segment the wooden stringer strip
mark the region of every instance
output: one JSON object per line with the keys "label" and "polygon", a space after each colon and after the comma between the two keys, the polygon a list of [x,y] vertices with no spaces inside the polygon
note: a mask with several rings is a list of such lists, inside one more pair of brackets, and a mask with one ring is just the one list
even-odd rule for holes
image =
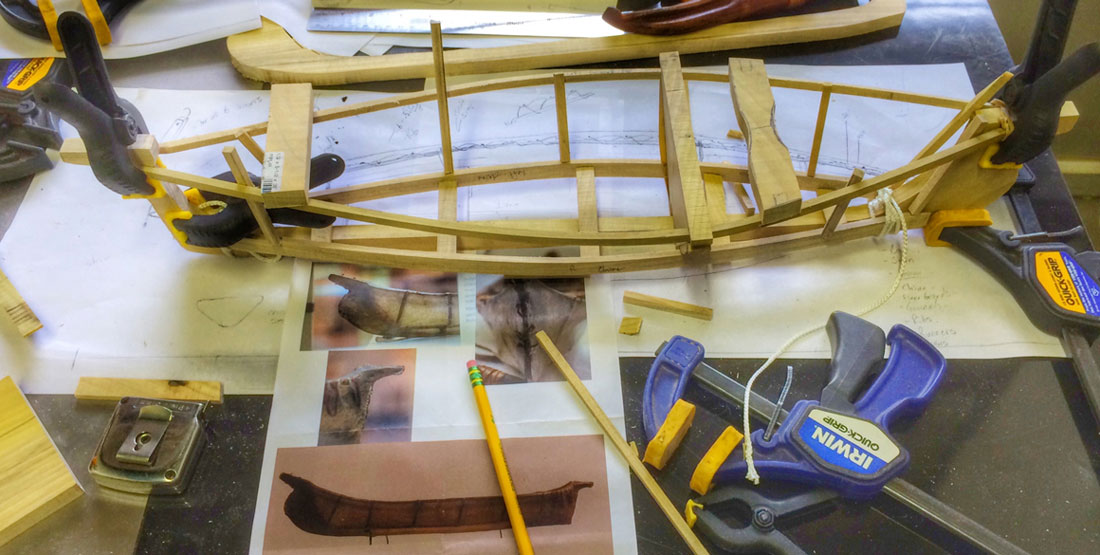
{"label": "wooden stringer strip", "polygon": [[708,211],[691,119],[688,87],[683,79],[678,52],[661,53],[660,60],[662,72],[661,79],[664,112],[663,116],[665,145],[667,160],[667,182],[671,213],[676,226],[688,230],[690,248],[708,248],[714,239]]}
{"label": "wooden stringer strip", "polygon": [[[576,174],[578,206],[578,231],[598,232],[599,228],[595,184],[595,173],[592,167],[580,167]],[[581,257],[594,257],[602,254],[599,246],[589,245],[580,247]]]}
{"label": "wooden stringer strip", "polygon": [[[274,246],[278,246],[279,242],[274,227],[266,210],[262,205],[254,201],[245,200],[265,239]],[[254,187],[252,181],[235,147],[226,145],[223,149],[223,155],[227,162],[237,183],[245,187]]]}
{"label": "wooden stringer strip", "polygon": [[449,175],[454,173],[453,156],[449,112],[449,103],[447,94],[446,75],[440,23],[432,20],[431,25],[432,49],[434,65],[436,94],[440,124],[441,144],[441,151],[444,169],[444,174]]}
{"label": "wooden stringer strip", "polygon": [[[829,240],[833,235],[837,227],[841,222],[844,216],[851,199],[846,199],[833,207],[825,209],[826,223],[822,232],[822,239]],[[859,168],[855,168],[848,182],[848,187],[860,183],[864,176],[864,171]]]}

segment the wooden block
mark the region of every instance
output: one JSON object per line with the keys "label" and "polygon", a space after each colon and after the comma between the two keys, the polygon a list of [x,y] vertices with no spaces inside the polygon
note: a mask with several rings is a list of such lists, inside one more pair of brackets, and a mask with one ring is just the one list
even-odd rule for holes
{"label": "wooden block", "polygon": [[748,160],[749,176],[757,207],[762,215],[762,223],[766,225],[794,217],[799,214],[802,200],[799,186],[787,147],[781,142],[774,125],[774,99],[762,60],[730,58],[729,71],[731,94],[737,119],[749,149]]}
{"label": "wooden block", "polygon": [[700,461],[690,479],[689,486],[692,490],[702,495],[708,493],[713,483],[714,476],[743,438],[743,434],[731,426],[727,427]]}
{"label": "wooden block", "polygon": [[156,140],[152,135],[143,134],[137,136],[134,143],[128,146],[127,148],[131,156],[139,165],[146,166],[155,166],[159,151],[159,146]]}
{"label": "wooden block", "polygon": [[710,308],[643,294],[632,291],[624,291],[623,302],[625,304],[658,310],[709,321],[713,319],[713,310]]}
{"label": "wooden block", "polygon": [[263,182],[261,187],[265,208],[299,207],[305,205],[308,199],[308,185],[310,178],[313,113],[313,99],[312,86],[308,84],[276,84],[271,86],[270,111],[264,160]]}
{"label": "wooden block", "polygon": [[83,494],[83,490],[21,392],[10,377],[0,380],[0,545],[5,544],[24,531]]}
{"label": "wooden block", "polygon": [[[909,207],[911,214],[926,212],[932,213],[942,210],[955,210],[984,208],[1007,192],[1015,182],[1018,173],[1018,169],[987,169],[979,167],[979,160],[984,156],[985,150],[979,150],[935,168]],[[959,144],[987,132],[1000,128],[1003,111],[999,108],[980,109],[960,135]]]}
{"label": "wooden block", "polygon": [[710,222],[691,118],[688,89],[682,74],[678,52],[667,52],[660,54],[665,154],[667,158],[667,182],[671,213],[677,227],[689,229],[689,245],[694,248],[708,247],[713,241],[712,227]]}
{"label": "wooden block", "polygon": [[74,395],[79,400],[90,400],[116,401],[124,397],[140,397],[186,401],[207,401],[220,404],[223,398],[222,383],[214,381],[195,381],[148,379],[81,377]]}
{"label": "wooden block", "polygon": [[23,337],[27,337],[43,327],[41,323],[4,273],[0,270],[0,306],[6,313]]}
{"label": "wooden block", "polygon": [[643,461],[660,470],[665,466],[682,441],[692,423],[695,413],[695,406],[679,398],[675,403],[651,441],[647,445]]}
{"label": "wooden block", "polygon": [[619,329],[619,334],[630,335],[637,335],[640,331],[642,326],[643,320],[641,317],[631,317],[623,317]]}

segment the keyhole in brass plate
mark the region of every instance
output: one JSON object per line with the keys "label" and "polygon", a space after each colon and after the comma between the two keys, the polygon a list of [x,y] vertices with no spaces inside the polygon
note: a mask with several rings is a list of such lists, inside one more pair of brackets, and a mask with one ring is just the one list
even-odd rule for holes
{"label": "keyhole in brass plate", "polygon": [[135,437],[135,444],[132,450],[137,451],[145,444],[149,442],[152,438],[151,434],[147,432],[142,432]]}

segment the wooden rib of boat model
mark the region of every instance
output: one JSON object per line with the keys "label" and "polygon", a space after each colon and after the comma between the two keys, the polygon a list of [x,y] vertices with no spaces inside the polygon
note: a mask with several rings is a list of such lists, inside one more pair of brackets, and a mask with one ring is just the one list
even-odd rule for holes
{"label": "wooden rib of boat model", "polygon": [[[502,496],[386,501],[353,498],[324,489],[300,477],[282,473],[279,478],[293,488],[284,505],[284,512],[296,526],[309,533],[332,536],[372,536],[468,532],[507,529],[511,526]],[[528,527],[571,524],[579,491],[593,486],[592,482],[571,481],[556,489],[517,495],[525,523]]]}
{"label": "wooden rib of boat model", "polygon": [[[969,101],[857,86],[768,77],[760,60],[730,59],[729,75],[682,71],[677,52],[661,54],[659,69],[578,71],[501,79],[447,88],[437,31],[435,41],[437,89],[314,111],[310,84],[272,85],[270,121],[158,144],[146,135],[130,151],[151,182],[165,191],[148,199],[185,249],[219,254],[218,250],[192,246],[172,222],[197,210],[176,185],[246,200],[258,220],[260,231],[230,246],[234,252],[298,257],[318,261],[528,277],[578,276],[724,262],[785,249],[803,248],[878,233],[885,219],[870,213],[865,205],[848,207],[857,197],[871,198],[887,186],[906,214],[910,228],[922,228],[936,211],[983,209],[1012,186],[1019,168],[990,166],[989,157],[1012,130],[1006,109],[989,101],[1012,75],[1005,73]],[[311,124],[435,100],[439,105],[443,172],[365,183],[312,192],[308,190]],[[848,176],[818,174],[817,166],[830,97],[847,95],[958,109],[956,116],[907,164],[865,180],[861,169]],[[452,157],[447,99],[495,90],[550,85],[555,89],[559,146],[558,160],[456,169]],[[660,80],[660,159],[574,159],[570,152],[564,87],[570,83],[616,80]],[[456,189],[484,184],[575,177],[578,195],[578,218],[511,221],[456,221]],[[735,111],[748,146],[748,165],[701,162],[697,156],[687,86],[690,81],[729,82]],[[156,155],[177,152],[238,141],[258,160],[282,155],[282,181],[270,189],[255,188],[232,145],[222,150],[237,179],[233,182],[193,175],[163,167]],[[807,171],[796,172],[774,126],[772,86],[820,92],[821,99]],[[597,217],[595,179],[600,177],[665,178],[671,217]],[[408,216],[353,206],[357,202],[436,190],[440,193],[437,219]],[[264,209],[287,208],[375,225],[345,225],[320,230],[272,225]],[[478,253],[493,248],[580,246],[579,255],[550,257]],[[752,198],[741,199],[747,214],[730,215],[726,210],[723,182],[751,184]],[[63,160],[88,164],[82,141],[73,138],[62,147]],[[267,133],[266,154],[253,138]],[[942,148],[961,127],[956,144]],[[803,200],[802,191],[816,191],[816,196]]]}

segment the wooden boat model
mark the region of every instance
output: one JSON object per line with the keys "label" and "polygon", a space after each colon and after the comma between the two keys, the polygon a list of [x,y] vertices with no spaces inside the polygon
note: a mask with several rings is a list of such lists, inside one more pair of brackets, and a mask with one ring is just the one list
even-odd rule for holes
{"label": "wooden boat model", "polygon": [[[284,505],[284,512],[296,526],[309,533],[332,536],[371,536],[468,532],[507,529],[511,526],[502,496],[386,501],[353,498],[324,489],[300,477],[282,473],[279,478],[293,488]],[[571,481],[556,489],[517,495],[526,526],[568,525],[572,522],[579,491],[593,486],[592,482]]]}
{"label": "wooden boat model", "polygon": [[[851,202],[861,197],[870,199],[887,187],[906,215],[910,229],[926,226],[940,211],[981,210],[1012,187],[1019,165],[991,165],[990,157],[1013,130],[1006,108],[989,102],[1012,75],[1006,72],[969,101],[882,89],[767,76],[760,60],[730,59],[728,75],[681,70],[677,52],[661,54],[659,69],[577,71],[500,79],[447,88],[438,28],[434,32],[436,89],[314,111],[309,84],[272,85],[269,121],[159,144],[144,134],[129,149],[135,164],[156,190],[146,197],[184,249],[220,254],[220,250],[200,247],[173,223],[202,217],[196,205],[200,195],[185,194],[178,186],[246,202],[260,230],[228,246],[233,252],[296,257],[319,261],[528,277],[580,276],[725,262],[779,250],[809,247],[879,233],[885,219]],[[314,191],[309,186],[312,124],[432,101],[438,102],[443,171]],[[908,164],[866,179],[858,168],[850,175],[824,175],[816,172],[830,98],[838,94],[957,109],[958,113]],[[490,91],[549,85],[555,92],[559,156],[553,160],[482,167],[454,168],[448,99]],[[570,83],[656,79],[660,82],[659,159],[575,159],[570,152],[565,86]],[[575,178],[578,198],[578,218],[511,221],[457,221],[456,188],[554,178]],[[691,81],[729,82],[735,111],[748,146],[748,164],[701,162],[697,156],[687,85]],[[774,126],[772,87],[819,91],[821,99],[807,171],[796,172]],[[598,217],[595,195],[595,178],[664,178],[668,189],[670,217]],[[278,175],[256,188],[233,145],[222,150],[235,180],[202,177],[163,167],[157,153],[176,153],[235,141],[269,167],[278,162]],[[438,190],[438,218],[415,217],[354,206],[356,202]],[[314,228],[273,225],[268,213],[274,209],[347,219],[359,224]],[[494,248],[579,246],[579,255],[550,257],[480,253]],[[730,215],[725,208],[724,182],[751,184],[752,198],[743,201],[747,214]],[[89,163],[82,141],[70,138],[62,148],[63,161]],[[959,129],[963,131],[954,145],[942,148]],[[253,138],[266,134],[265,150]],[[803,190],[817,193],[804,201]]]}

